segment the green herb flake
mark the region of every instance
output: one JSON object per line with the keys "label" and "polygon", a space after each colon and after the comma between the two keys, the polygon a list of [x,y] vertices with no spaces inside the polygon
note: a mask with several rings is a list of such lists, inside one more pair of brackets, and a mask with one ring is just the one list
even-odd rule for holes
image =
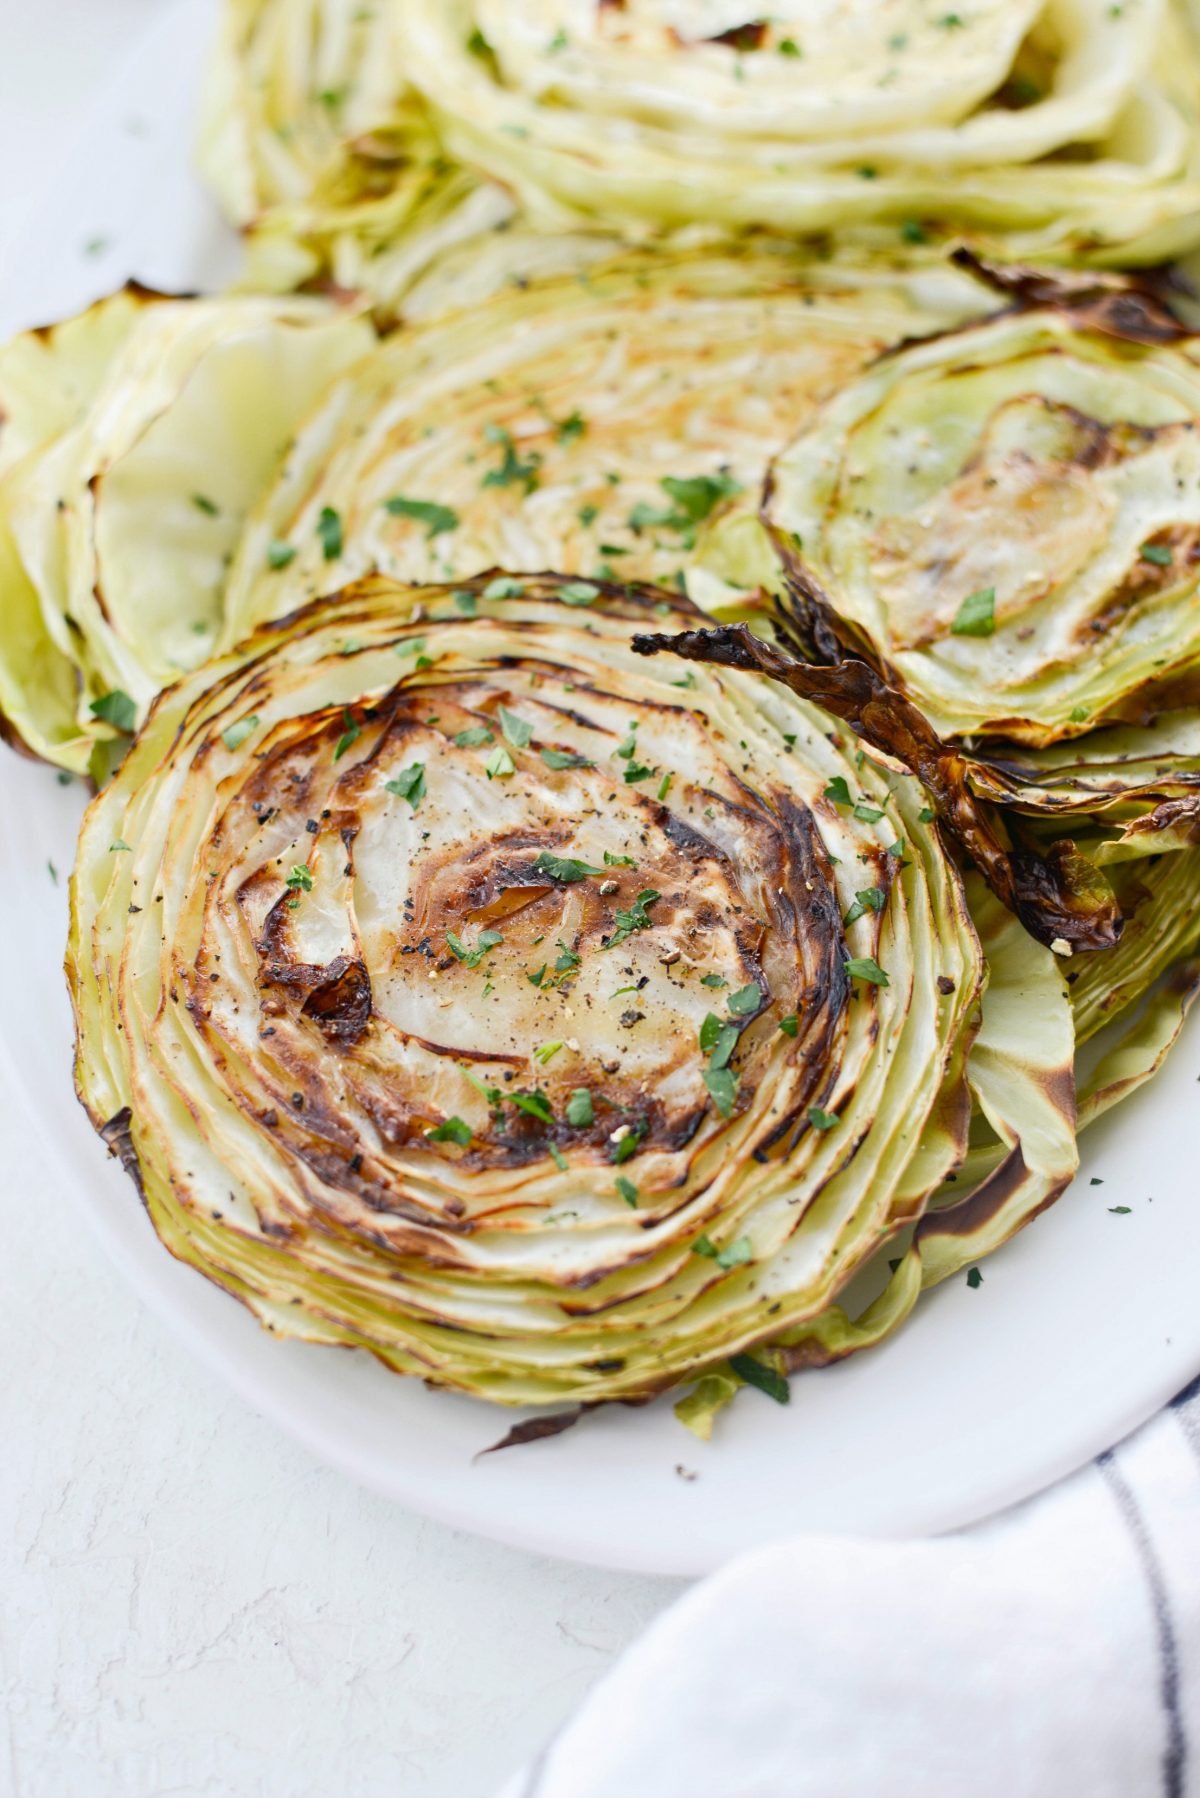
{"label": "green herb flake", "polygon": [[432,1142],[449,1142],[461,1147],[467,1146],[472,1139],[472,1132],[468,1124],[457,1116],[451,1116],[439,1125],[424,1132],[426,1139]]}
{"label": "green herb flake", "polygon": [[505,739],[511,747],[520,750],[527,748],[533,736],[533,725],[504,706],[500,706],[499,715],[501,726]]}
{"label": "green herb flake", "polygon": [[540,482],[541,457],[533,451],[522,461],[510,432],[493,422],[484,427],[484,438],[491,444],[500,448],[502,454],[501,465],[484,476],[483,487],[507,487],[521,484],[527,497],[536,490]]}
{"label": "green herb flake", "polygon": [[469,969],[474,970],[480,965],[491,950],[503,943],[504,939],[501,933],[493,930],[482,930],[475,949],[469,949],[455,931],[449,929],[446,933],[446,942],[453,955]]}
{"label": "green herb flake", "polygon": [[457,590],[452,596],[454,605],[459,612],[465,616],[474,616],[477,611],[477,600],[475,594],[467,590]]}
{"label": "green herb flake", "polygon": [[544,764],[553,771],[590,767],[594,765],[585,757],[576,753],[562,751],[551,748],[543,748],[538,752]]}
{"label": "green herb flake", "polygon": [[823,796],[835,804],[848,806],[853,803],[847,780],[843,777],[837,777],[830,781],[824,790]]}
{"label": "green herb flake", "polygon": [[887,974],[872,957],[855,957],[844,961],[843,966],[847,974],[853,979],[857,979],[878,986],[888,986],[890,982]]}
{"label": "green herb flake", "polygon": [[574,1089],[566,1107],[566,1121],[575,1128],[589,1128],[594,1122],[594,1108],[592,1096],[587,1088]]}
{"label": "green herb flake", "polygon": [[485,770],[489,779],[509,777],[515,773],[515,764],[508,750],[502,745],[497,745],[485,763]]}
{"label": "green herb flake", "polygon": [[534,1058],[543,1066],[547,1065],[552,1058],[565,1047],[562,1040],[556,1040],[541,1045],[534,1050]]}
{"label": "green herb flake", "polygon": [[927,806],[922,808],[918,815],[918,822],[926,825],[934,821],[935,817],[935,812]]}
{"label": "green herb flake", "polygon": [[611,936],[602,945],[605,950],[609,950],[625,941],[634,931],[652,928],[653,922],[649,915],[649,909],[661,899],[661,894],[651,889],[644,889],[639,895],[633,906],[627,909],[618,909],[616,913],[616,928]]}
{"label": "green herb flake", "polygon": [[89,710],[95,718],[126,734],[132,734],[136,727],[137,709],[135,703],[129,695],[120,690],[113,690],[89,704]]}
{"label": "green herb flake", "polygon": [[278,571],[288,566],[295,558],[298,552],[295,546],[285,541],[276,539],[268,544],[266,554],[267,567],[273,571]]}
{"label": "green herb flake", "polygon": [[317,521],[316,534],[322,546],[325,561],[334,561],[343,554],[343,528],[340,514],[334,509],[325,505],[321,510]]}
{"label": "green herb flake", "polygon": [[706,1088],[719,1114],[725,1119],[731,1116],[735,1102],[739,1078],[735,1072],[728,1067],[710,1068],[704,1071],[703,1080]]}
{"label": "green herb flake", "polygon": [[603,855],[604,865],[610,867],[615,866],[636,867],[636,862],[632,857],[615,855],[606,850]]}
{"label": "green herb flake", "polygon": [[995,587],[988,587],[968,595],[963,601],[951,626],[951,634],[975,637],[990,637],[995,632]]}
{"label": "green herb flake", "polygon": [[414,810],[426,793],[425,765],[421,763],[413,763],[395,778],[384,783],[388,792],[408,801]]}
{"label": "green herb flake", "polygon": [[626,1176],[617,1176],[615,1183],[616,1189],[619,1194],[630,1207],[636,1208],[638,1203],[639,1190],[635,1183]]}
{"label": "green herb flake", "polygon": [[701,977],[701,984],[709,988],[716,989],[723,988],[729,984],[726,978],[717,974],[709,974]]}
{"label": "green herb flake", "polygon": [[843,921],[844,925],[848,926],[859,919],[868,911],[879,913],[884,909],[886,902],[886,893],[879,886],[857,891],[854,904],[848,909]]}
{"label": "green herb flake", "polygon": [[509,1102],[522,1112],[548,1124],[554,1123],[554,1115],[547,1098],[539,1089],[532,1092],[517,1092],[509,1095]]}
{"label": "green herb flake", "polygon": [[494,743],[494,733],[486,726],[477,726],[456,733],[452,740],[457,747],[464,748],[472,748]]}
{"label": "green herb flake", "polygon": [[789,1014],[780,1020],[779,1028],[780,1032],[793,1039],[797,1037],[799,1020],[797,1014]]}
{"label": "green herb flake", "polygon": [[433,501],[413,499],[396,495],[384,501],[384,509],[392,516],[407,518],[427,526],[427,540],[431,541],[439,535],[451,532],[458,528],[460,521],[458,513],[451,508]]}
{"label": "green herb flake", "polygon": [[603,872],[602,868],[573,858],[564,858],[542,851],[533,863],[533,871],[546,875],[552,881],[564,884],[574,884]]}
{"label": "green herb flake", "polygon": [[854,805],[853,814],[854,820],[871,823],[879,821],[885,814],[882,809],[861,801]]}
{"label": "green herb flake", "polygon": [[823,1132],[831,1130],[839,1124],[840,1120],[838,1114],[829,1112],[817,1106],[811,1106],[807,1113],[810,1124],[816,1129]]}
{"label": "green herb flake", "polygon": [[974,1266],[967,1271],[966,1281],[967,1287],[973,1290],[977,1289],[983,1284],[983,1276],[978,1266]]}
{"label": "green herb flake", "polygon": [[660,483],[667,495],[686,515],[691,522],[698,523],[708,518],[719,503],[742,492],[743,485],[723,470],[715,475],[702,475],[685,479],[666,477]]}
{"label": "green herb flake", "polygon": [[1140,558],[1144,561],[1160,567],[1168,567],[1172,565],[1173,559],[1173,552],[1169,546],[1152,542],[1146,542],[1141,545],[1139,551]]}
{"label": "green herb flake", "polygon": [[121,852],[128,853],[132,852],[130,846],[123,839],[119,838],[109,845],[109,853],[116,853]]}
{"label": "green herb flake", "polygon": [[1108,1208],[1111,1214],[1118,1215],[1130,1215],[1132,1207],[1121,1205]]}
{"label": "green herb flake", "polygon": [[343,719],[344,731],[335,748],[334,761],[340,760],[362,735],[362,727],[355,719],[349,708],[343,708]]}
{"label": "green herb flake", "polygon": [[510,598],[521,598],[525,592],[523,583],[508,576],[498,576],[483,589],[483,597],[485,601],[495,601]]}
{"label": "green herb flake", "polygon": [[290,889],[312,892],[314,884],[312,874],[306,866],[294,865],[286,880],[286,886]]}
{"label": "green herb flake", "polygon": [[730,1011],[734,1016],[745,1017],[757,1011],[761,1004],[763,996],[758,984],[750,984],[732,993],[727,1002]]}
{"label": "green herb flake", "polygon": [[563,603],[571,607],[589,607],[600,595],[600,588],[589,582],[583,580],[564,583],[559,589],[559,596]]}
{"label": "green herb flake", "polygon": [[790,1387],[786,1377],[749,1354],[740,1354],[730,1357],[730,1366],[734,1373],[748,1385],[753,1386],[781,1405],[790,1403]]}

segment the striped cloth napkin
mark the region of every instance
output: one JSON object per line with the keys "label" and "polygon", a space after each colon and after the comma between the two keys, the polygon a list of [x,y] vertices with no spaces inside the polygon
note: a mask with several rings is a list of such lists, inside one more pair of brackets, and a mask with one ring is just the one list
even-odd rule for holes
{"label": "striped cloth napkin", "polygon": [[1076,1798],[1200,1798],[1200,1384],[1198,1379],[1142,1430],[1060,1485],[988,1523],[940,1539],[888,1542],[809,1536],[750,1552],[689,1591],[631,1647],[530,1767],[507,1784],[498,1798]]}

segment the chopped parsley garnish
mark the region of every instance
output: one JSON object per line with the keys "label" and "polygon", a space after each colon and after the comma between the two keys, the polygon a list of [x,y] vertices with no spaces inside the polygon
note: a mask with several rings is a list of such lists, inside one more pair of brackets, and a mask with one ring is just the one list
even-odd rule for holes
{"label": "chopped parsley garnish", "polygon": [[1169,546],[1146,541],[1140,547],[1139,554],[1142,560],[1160,567],[1170,567],[1173,561],[1173,554]]}
{"label": "chopped parsley garnish", "polygon": [[890,984],[888,975],[872,957],[857,957],[844,960],[843,966],[847,974],[853,979],[858,979],[873,985],[886,986]]}
{"label": "chopped parsley garnish", "polygon": [[89,704],[89,710],[94,717],[127,734],[132,734],[136,726],[137,709],[134,700],[122,690],[113,690]]}
{"label": "chopped parsley garnish", "polygon": [[565,583],[559,589],[559,597],[566,605],[574,607],[589,607],[600,595],[600,589],[591,582],[581,580]]}
{"label": "chopped parsley garnish", "polygon": [[542,851],[533,863],[534,871],[545,875],[552,880],[564,884],[573,884],[603,872],[602,868],[573,858],[564,858]]}
{"label": "chopped parsley garnish", "polygon": [[362,734],[362,727],[355,719],[349,708],[343,708],[343,719],[344,731],[335,748],[334,757],[335,761],[340,760],[359,738]]}
{"label": "chopped parsley garnish", "polygon": [[384,502],[384,509],[393,516],[406,517],[427,526],[427,540],[431,540],[441,534],[454,531],[459,525],[459,515],[451,508],[433,501],[412,499],[401,496],[392,496]]}
{"label": "chopped parsley garnish", "polygon": [[1108,1208],[1111,1214],[1120,1215],[1126,1215],[1131,1214],[1131,1207],[1122,1205]]}
{"label": "chopped parsley garnish", "polygon": [[860,800],[853,808],[853,816],[855,820],[870,823],[876,822],[884,816],[884,810]]}
{"label": "chopped parsley garnish", "polygon": [[779,1031],[790,1038],[796,1038],[798,1034],[798,1015],[790,1014],[780,1020]]}
{"label": "chopped parsley garnish", "polygon": [[494,733],[486,726],[477,726],[459,732],[452,738],[456,746],[463,748],[470,748],[477,747],[494,742]]}
{"label": "chopped parsley garnish", "polygon": [[521,582],[508,576],[498,576],[483,589],[483,598],[488,601],[522,597],[525,588]]}
{"label": "chopped parsley garnish", "polygon": [[927,241],[927,233],[919,221],[910,219],[902,222],[900,233],[903,242],[913,245],[922,244]]}
{"label": "chopped parsley garnish", "polygon": [[476,948],[472,950],[467,948],[455,931],[449,929],[446,933],[446,943],[455,957],[473,971],[481,964],[489,952],[504,941],[502,934],[494,930],[485,930],[480,934]]}
{"label": "chopped parsley garnish", "polygon": [[709,974],[701,977],[701,984],[707,987],[717,989],[725,987],[728,983],[725,977],[715,974]]}
{"label": "chopped parsley garnish", "polygon": [[566,1107],[566,1120],[572,1127],[581,1128],[592,1126],[594,1120],[594,1107],[591,1093],[587,1088],[574,1089]]}
{"label": "chopped parsley garnish", "polygon": [[215,502],[207,496],[202,494],[193,494],[192,499],[192,504],[199,511],[209,517],[219,517],[219,508]]}
{"label": "chopped parsley garnish", "polygon": [[660,483],[666,493],[683,511],[691,522],[698,523],[706,519],[720,502],[743,491],[742,484],[724,471],[714,475],[702,475],[685,479],[666,477]]}
{"label": "chopped parsley garnish", "polygon": [[653,922],[649,915],[649,908],[660,900],[661,894],[651,889],[644,889],[630,908],[616,910],[616,929],[602,946],[607,951],[625,941],[634,931],[652,928]]}
{"label": "chopped parsley garnish", "polygon": [[321,543],[325,561],[333,561],[340,557],[343,550],[343,528],[339,513],[333,508],[327,506],[322,508],[317,521],[316,533]]}
{"label": "chopped parsley garnish", "polygon": [[500,706],[499,715],[501,726],[505,739],[510,746],[519,750],[528,747],[533,735],[533,725],[504,706]]}
{"label": "chopped parsley garnish", "polygon": [[738,1075],[728,1067],[710,1068],[703,1073],[703,1081],[720,1115],[724,1118],[731,1116],[736,1096],[739,1079]]}
{"label": "chopped parsley garnish", "polygon": [[840,1121],[839,1114],[828,1112],[817,1106],[811,1106],[808,1111],[808,1119],[812,1126],[819,1131],[828,1131],[836,1127]]}
{"label": "chopped parsley garnish", "polygon": [[278,571],[288,566],[295,558],[298,552],[295,546],[283,540],[272,540],[268,545],[266,553],[267,566],[274,571]]}
{"label": "chopped parsley garnish", "polygon": [[489,472],[482,483],[486,487],[506,487],[516,484],[522,485],[527,496],[539,486],[541,458],[536,452],[531,452],[525,461],[521,460],[510,431],[490,421],[484,428],[484,435],[487,442],[500,448],[503,454],[500,467]]}
{"label": "chopped parsley garnish", "polygon": [[557,1145],[552,1142],[547,1145],[550,1155],[559,1171],[564,1172],[569,1171],[570,1164]]}
{"label": "chopped parsley garnish", "polygon": [[534,1058],[544,1067],[565,1045],[561,1040],[556,1040],[541,1045],[534,1050]]}
{"label": "chopped parsley garnish", "polygon": [[537,988],[541,988],[548,969],[548,963],[543,963],[541,967],[532,974],[526,976],[528,983]]}
{"label": "chopped parsley garnish", "polygon": [[465,616],[472,616],[476,614],[477,608],[477,602],[475,594],[467,590],[458,590],[452,596],[456,609]]}
{"label": "chopped parsley garnish", "polygon": [[731,995],[727,1002],[730,1012],[736,1016],[748,1016],[759,1009],[763,994],[757,984],[750,984],[740,989]]}
{"label": "chopped parsley garnish", "polygon": [[119,837],[110,846],[109,853],[116,853],[118,852],[131,853],[131,846]]}
{"label": "chopped parsley garnish", "polygon": [[426,793],[425,765],[421,763],[413,763],[395,778],[384,783],[388,792],[407,800],[414,810]]}
{"label": "chopped parsley garnish", "polygon": [[617,1176],[615,1183],[616,1189],[619,1194],[629,1206],[636,1208],[639,1196],[639,1190],[635,1183],[626,1176]]}
{"label": "chopped parsley garnish", "polygon": [[660,803],[666,800],[669,793],[673,777],[669,772],[663,778],[657,792],[657,798]]}
{"label": "chopped parsley garnish", "polygon": [[788,37],[780,40],[776,47],[776,51],[780,55],[796,58],[804,56],[802,49],[794,39]]}
{"label": "chopped parsley garnish", "polygon": [[886,903],[886,893],[880,887],[873,887],[856,892],[855,901],[847,911],[843,921],[844,925],[848,926],[863,916],[868,910],[877,913],[882,912]]}
{"label": "chopped parsley garnish", "polygon": [[969,1288],[973,1290],[981,1286],[983,1282],[983,1277],[980,1270],[977,1266],[973,1266],[968,1272],[966,1278],[966,1282]]}
{"label": "chopped parsley garnish", "polygon": [[776,1402],[785,1405],[790,1402],[790,1387],[786,1377],[749,1354],[738,1354],[730,1358],[730,1366],[734,1373],[747,1384],[761,1391]]}
{"label": "chopped parsley garnish", "polygon": [[562,940],[558,938],[557,946],[561,952],[555,963],[555,972],[561,973],[570,971],[582,964],[580,956],[568,948]]}
{"label": "chopped parsley garnish", "polygon": [[934,821],[935,814],[932,808],[927,806],[922,808],[918,815],[918,822],[922,824],[928,824]]}
{"label": "chopped parsley garnish", "polygon": [[653,777],[657,770],[637,762],[630,762],[624,772],[624,784],[636,784],[642,781]]}
{"label": "chopped parsley garnish", "polygon": [[286,880],[286,886],[292,890],[301,889],[307,892],[312,892],[314,884],[312,874],[306,866],[294,865]]}
{"label": "chopped parsley garnish", "polygon": [[554,1120],[553,1112],[545,1095],[539,1089],[532,1092],[519,1092],[509,1095],[509,1100],[517,1109],[543,1122],[552,1124]]}
{"label": "chopped parsley garnish", "polygon": [[620,1165],[632,1158],[637,1151],[646,1132],[647,1127],[643,1122],[625,1128],[615,1144],[613,1152],[613,1160],[615,1164]]}
{"label": "chopped parsley garnish", "polygon": [[259,725],[259,718],[257,714],[252,714],[224,728],[221,735],[227,749],[234,751],[252,735]]}
{"label": "chopped parsley garnish", "polygon": [[544,748],[539,751],[542,761],[549,768],[556,771],[578,768],[589,767],[593,765],[586,757],[572,752],[567,752],[549,748]]}
{"label": "chopped parsley garnish", "polygon": [[834,803],[840,805],[849,805],[853,803],[848,784],[845,777],[836,777],[825,787],[823,796]]}
{"label": "chopped parsley garnish", "polygon": [[470,1143],[472,1131],[465,1121],[455,1115],[447,1119],[439,1125],[424,1132],[427,1140],[435,1142],[450,1142],[462,1147]]}
{"label": "chopped parsley garnish", "polygon": [[753,1250],[749,1238],[743,1236],[724,1249],[719,1249],[705,1232],[691,1244],[691,1252],[704,1258],[714,1260],[725,1272],[747,1263],[753,1258]]}
{"label": "chopped parsley garnish", "polygon": [[632,857],[615,855],[606,850],[603,855],[604,865],[610,867],[615,866],[636,867],[636,862]]}
{"label": "chopped parsley garnish", "polygon": [[962,602],[951,626],[951,634],[978,637],[989,637],[995,632],[995,587],[988,587],[968,595]]}
{"label": "chopped parsley garnish", "polygon": [[515,764],[508,750],[502,745],[497,745],[485,763],[485,770],[489,779],[509,777],[515,773]]}

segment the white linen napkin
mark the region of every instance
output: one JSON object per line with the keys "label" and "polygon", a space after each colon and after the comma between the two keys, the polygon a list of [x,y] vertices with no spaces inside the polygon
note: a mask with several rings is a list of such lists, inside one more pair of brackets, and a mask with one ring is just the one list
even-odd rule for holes
{"label": "white linen napkin", "polygon": [[689,1591],[629,1649],[532,1765],[506,1785],[498,1798],[1077,1798],[1184,1798],[1200,1793],[1200,1379],[1131,1439],[1040,1497],[970,1530],[933,1540],[889,1542],[807,1536],[748,1553]]}

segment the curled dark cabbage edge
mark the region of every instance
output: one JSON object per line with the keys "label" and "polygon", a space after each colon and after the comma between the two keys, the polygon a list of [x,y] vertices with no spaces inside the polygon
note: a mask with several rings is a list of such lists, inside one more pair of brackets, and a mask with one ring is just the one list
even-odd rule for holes
{"label": "curled dark cabbage edge", "polygon": [[845,721],[865,744],[905,765],[921,782],[933,800],[940,823],[996,894],[1038,941],[1060,950],[1101,950],[1117,944],[1124,922],[1110,884],[1068,838],[1040,853],[1029,844],[1015,841],[999,813],[976,797],[968,786],[969,758],[940,738],[917,708],[863,660],[839,658],[839,645],[821,640],[829,626],[819,614],[805,607],[804,595],[793,588],[783,622],[792,635],[814,635],[819,655],[831,655],[827,665],[800,660],[752,634],[745,624],[695,630],[674,635],[640,634],[631,640],[635,652],[646,656],[669,652],[694,662],[759,672]]}

